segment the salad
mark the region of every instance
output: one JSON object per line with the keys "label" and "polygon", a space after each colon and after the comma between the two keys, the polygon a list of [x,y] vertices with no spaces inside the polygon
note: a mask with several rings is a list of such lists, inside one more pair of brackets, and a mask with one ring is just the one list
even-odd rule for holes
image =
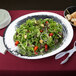
{"label": "salad", "polygon": [[42,55],[48,52],[49,52],[53,51],[50,49],[53,48],[57,45],[58,45],[58,44],[63,38],[63,34],[62,30],[63,32],[62,25],[53,20],[54,19],[49,18],[41,19],[43,18],[36,20],[34,17],[33,19],[29,19],[24,22],[26,23],[21,24],[19,28],[16,29],[16,32],[14,36],[15,46],[18,46],[19,48],[19,49],[18,53],[22,55],[23,56],[31,56]]}

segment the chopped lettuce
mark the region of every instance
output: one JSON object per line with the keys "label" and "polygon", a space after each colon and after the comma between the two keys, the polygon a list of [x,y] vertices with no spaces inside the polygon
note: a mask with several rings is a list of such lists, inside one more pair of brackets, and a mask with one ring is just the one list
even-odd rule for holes
{"label": "chopped lettuce", "polygon": [[[52,19],[48,18],[35,20],[37,19],[33,18],[33,19],[29,19],[25,21],[21,26],[20,24],[20,27],[16,29],[16,32],[13,38],[15,42],[16,41],[20,41],[19,42],[18,46],[20,50],[18,53],[24,56],[26,55],[27,56],[35,56],[36,51],[38,54],[36,55],[41,55],[42,53],[42,55],[48,52],[44,51],[47,50],[50,51],[48,49],[49,49],[55,46],[55,44],[56,46],[58,42],[60,42],[63,37],[63,33],[62,30],[63,32],[62,25],[58,23]],[[34,48],[36,46],[38,46],[38,48],[35,52]],[[47,44],[48,48],[46,49],[45,44]],[[48,34],[53,33],[53,35],[51,36]],[[40,39],[42,41],[40,44]],[[44,26],[41,26],[42,23]]]}

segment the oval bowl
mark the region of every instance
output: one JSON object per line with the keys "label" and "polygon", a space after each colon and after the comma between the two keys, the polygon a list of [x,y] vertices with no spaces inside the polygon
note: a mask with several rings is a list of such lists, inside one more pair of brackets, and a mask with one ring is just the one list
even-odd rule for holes
{"label": "oval bowl", "polygon": [[[24,15],[18,18],[11,23],[7,28],[4,33],[4,37],[3,38],[4,44],[8,51],[9,52],[15,56],[20,57],[18,58],[29,59],[39,59],[44,58],[55,55],[56,54],[60,52],[66,48],[70,43],[72,41],[73,35],[73,30],[71,24],[63,17],[55,13],[47,12],[34,12],[36,13],[32,13]],[[18,47],[15,46],[14,43],[13,37],[16,31],[16,27],[18,27],[22,24],[28,19],[32,19],[33,18],[37,18],[35,19],[43,18],[41,19],[49,18],[53,18],[54,20],[55,21],[61,24],[63,28],[63,35],[64,37],[60,45],[57,49],[55,49],[51,52],[47,53],[43,55],[41,55],[30,57],[26,56],[22,56],[19,54],[18,54],[16,50],[18,50]]]}

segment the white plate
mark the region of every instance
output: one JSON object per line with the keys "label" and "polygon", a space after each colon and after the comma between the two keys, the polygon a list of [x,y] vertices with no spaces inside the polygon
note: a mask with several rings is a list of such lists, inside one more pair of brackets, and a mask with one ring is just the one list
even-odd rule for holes
{"label": "white plate", "polygon": [[8,11],[4,9],[0,9],[0,29],[1,29],[7,26],[11,21],[11,17]]}
{"label": "white plate", "polygon": [[[71,25],[66,19],[59,15],[55,13],[47,12],[37,12],[33,13],[27,14],[18,18],[11,23],[7,28],[4,34],[4,37],[3,38],[5,46],[9,52],[18,57],[25,59],[39,59],[47,57],[52,56],[60,52],[66,48],[70,43],[72,41],[73,35],[73,30]],[[31,18],[29,19],[33,18],[37,18],[35,19],[44,18],[42,19],[47,18],[52,18],[57,22],[61,24],[62,24],[63,30],[64,39],[63,40],[59,48],[56,49],[49,53],[43,54],[45,55],[33,56],[35,57],[22,56],[15,51],[19,48],[15,46],[14,43],[13,37],[16,31],[15,28],[18,27],[28,19]]]}

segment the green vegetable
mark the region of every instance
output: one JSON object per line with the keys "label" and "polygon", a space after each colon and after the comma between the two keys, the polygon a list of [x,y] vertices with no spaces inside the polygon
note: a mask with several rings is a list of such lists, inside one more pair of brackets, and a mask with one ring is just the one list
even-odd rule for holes
{"label": "green vegetable", "polygon": [[[25,21],[21,26],[20,24],[20,27],[16,29],[16,32],[13,38],[15,42],[16,41],[19,41],[19,44],[17,45],[19,48],[20,49],[18,53],[24,56],[26,55],[27,56],[35,56],[34,49],[35,46],[38,46],[38,48],[36,52],[39,53],[36,55],[41,55],[42,53],[42,55],[46,53],[49,52],[51,52],[52,48],[50,51],[49,49],[57,45],[58,45],[58,43],[62,40],[63,36],[63,34],[62,30],[63,32],[62,25],[58,23],[52,19],[48,18],[35,20],[37,19],[33,18],[33,19],[29,19]],[[44,46],[45,48],[45,44],[49,45],[48,46],[47,50],[49,51],[45,52]],[[40,44],[40,40],[43,40],[42,44],[41,42]],[[42,27],[41,24],[45,25]],[[49,36],[49,34],[51,34],[52,32],[52,35]],[[42,30],[42,32],[39,31]]]}

